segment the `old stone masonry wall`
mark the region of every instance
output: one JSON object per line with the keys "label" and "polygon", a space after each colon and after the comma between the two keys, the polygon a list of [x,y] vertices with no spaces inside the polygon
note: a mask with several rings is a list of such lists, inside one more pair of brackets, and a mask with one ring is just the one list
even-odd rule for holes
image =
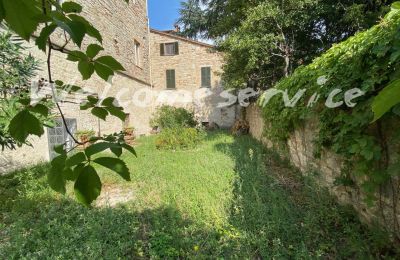
{"label": "old stone masonry wall", "polygon": [[[392,199],[394,194],[398,194],[399,180],[398,178],[393,185],[388,185],[383,193],[382,199],[373,206],[368,206],[365,201],[366,196],[361,189],[362,180],[356,180],[355,187],[347,187],[335,185],[336,178],[341,176],[342,161],[340,157],[334,153],[326,150],[322,152],[321,158],[317,159],[314,155],[314,144],[313,146],[314,137],[318,130],[315,123],[311,122],[306,123],[303,127],[298,129],[292,134],[287,142],[287,150],[284,151],[276,144],[267,139],[264,134],[269,129],[262,117],[261,109],[257,105],[253,104],[246,109],[246,118],[249,122],[251,135],[265,144],[268,148],[276,150],[284,157],[288,157],[293,165],[299,169],[305,175],[312,176],[320,186],[328,188],[331,194],[337,197],[338,201],[343,204],[349,204],[353,206],[363,221],[369,224],[373,224],[378,223],[385,229],[391,232],[396,231],[398,238],[400,235],[396,226],[400,220],[400,215]],[[398,195],[397,198],[397,205],[400,205]]]}

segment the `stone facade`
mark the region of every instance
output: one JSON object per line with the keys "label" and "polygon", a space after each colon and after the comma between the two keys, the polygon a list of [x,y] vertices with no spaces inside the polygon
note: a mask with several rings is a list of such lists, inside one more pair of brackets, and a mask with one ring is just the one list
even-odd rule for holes
{"label": "stone facade", "polygon": [[397,237],[400,237],[399,229],[396,227],[400,220],[400,213],[393,205],[392,197],[393,193],[397,199],[397,205],[400,205],[397,188],[400,184],[400,179],[395,179],[393,185],[389,185],[385,188],[384,195],[379,203],[372,207],[368,206],[365,201],[366,197],[361,188],[362,180],[356,180],[354,187],[347,187],[335,185],[336,178],[341,176],[342,161],[340,157],[334,153],[326,150],[322,152],[321,158],[317,159],[314,155],[314,137],[318,130],[317,125],[311,121],[307,122],[303,127],[297,129],[290,137],[287,142],[287,150],[282,151],[280,147],[266,138],[264,133],[269,130],[262,117],[261,110],[257,105],[253,104],[246,109],[246,119],[249,123],[250,127],[250,132],[253,137],[261,141],[268,147],[281,152],[281,155],[288,158],[294,166],[298,168],[303,174],[311,176],[315,179],[320,186],[325,187],[336,197],[340,203],[352,205],[365,222],[371,224],[378,223],[391,232],[396,232]]}
{"label": "stone facade", "polygon": [[[179,97],[175,100],[170,99],[167,103],[162,97],[155,100],[154,106],[156,107],[166,103],[174,105],[188,108],[193,110],[199,121],[210,123],[214,123],[223,128],[228,128],[232,126],[236,117],[235,106],[218,108],[218,104],[227,101],[219,96],[223,89],[220,75],[222,71],[223,59],[222,54],[215,51],[212,45],[206,44],[180,37],[172,32],[167,32],[151,30],[150,37],[151,73],[153,89],[158,93],[164,92],[164,96],[174,96]],[[169,43],[177,43],[179,51],[177,55],[161,55],[161,44],[167,44]],[[202,87],[202,75],[201,70],[205,67],[209,67],[211,72],[211,86],[208,88]],[[173,90],[167,90],[167,70],[175,70],[175,82],[176,88]]]}
{"label": "stone facade", "polygon": [[[129,119],[126,124],[135,127],[137,136],[150,133],[149,121],[151,115],[148,108],[137,106],[132,102],[132,98],[138,89],[150,89],[149,33],[147,11],[147,0],[132,1],[128,4],[123,1],[91,0],[78,0],[83,7],[83,15],[102,33],[104,51],[98,55],[112,55],[125,67],[126,71],[115,75],[110,82],[106,82],[94,74],[91,79],[83,81],[77,67],[77,63],[66,61],[66,55],[58,52],[53,52],[52,63],[53,79],[61,80],[65,83],[80,86],[90,93],[98,93],[100,98],[111,96],[116,97],[120,104],[129,115]],[[50,150],[48,131],[42,138],[31,138],[32,147],[25,146],[13,151],[6,151],[0,153],[0,172],[6,172],[41,162],[48,161],[50,157]],[[78,130],[92,130],[101,135],[114,132],[120,132],[123,128],[123,124],[119,119],[109,116],[106,122],[99,120],[86,111],[80,111],[79,102],[82,98],[68,97],[67,102],[59,102],[67,118],[76,120]],[[45,67],[46,54],[39,50],[32,43],[27,51],[42,62],[42,67],[38,74],[38,78],[48,78],[47,71]],[[140,44],[140,54],[138,67],[135,62],[134,46],[135,42]],[[52,38],[53,42],[61,44],[62,32],[55,32]],[[87,45],[95,41],[87,36],[81,48],[85,50]],[[67,46],[67,50],[73,47]]]}
{"label": "stone facade", "polygon": [[[164,103],[162,96],[169,98],[175,95],[181,95],[180,90],[185,90],[194,93],[202,98],[196,100],[173,105],[186,107],[194,110],[199,120],[203,122],[217,123],[220,127],[230,127],[235,119],[235,107],[217,108],[216,104],[226,101],[218,96],[222,90],[219,74],[222,66],[222,56],[214,51],[211,45],[193,41],[162,32],[150,31],[148,24],[147,9],[147,0],[130,1],[86,0],[76,0],[83,8],[83,16],[99,30],[103,38],[103,44],[104,50],[99,55],[110,55],[117,59],[124,67],[126,71],[116,74],[109,82],[105,82],[95,74],[88,80],[84,81],[79,73],[77,63],[66,60],[66,54],[58,52],[53,52],[52,59],[52,72],[53,80],[61,80],[67,84],[81,86],[87,92],[99,95],[99,99],[111,96],[116,98],[129,116],[127,122],[122,122],[117,118],[109,116],[106,121],[99,120],[87,111],[81,111],[78,104],[85,99],[85,95],[71,96],[60,103],[66,118],[76,123],[76,131],[93,130],[99,135],[122,131],[123,126],[134,127],[136,136],[151,134],[150,119],[156,108]],[[51,154],[50,150],[56,138],[48,128],[45,135],[40,138],[31,138],[32,147],[25,146],[13,151],[5,151],[0,153],[0,173],[50,160]],[[42,67],[38,74],[38,78],[48,79],[46,64],[47,55],[38,49],[32,42],[28,47],[27,52],[42,61]],[[160,43],[179,42],[180,55],[174,56],[160,56]],[[165,91],[165,73],[166,69],[175,69],[177,90]],[[201,88],[201,69],[204,65],[211,68],[211,88]],[[52,42],[61,47],[64,43],[64,33],[60,30],[52,34]],[[87,36],[82,45],[82,50],[86,50],[87,45],[97,42],[92,38]],[[71,44],[66,46],[66,50],[71,50],[75,47]]]}

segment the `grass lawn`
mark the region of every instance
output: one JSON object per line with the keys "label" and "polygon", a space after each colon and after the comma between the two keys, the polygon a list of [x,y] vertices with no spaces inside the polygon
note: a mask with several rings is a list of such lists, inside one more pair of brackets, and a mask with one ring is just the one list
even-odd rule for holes
{"label": "grass lawn", "polygon": [[131,200],[114,207],[102,207],[86,208],[75,202],[72,196],[62,196],[51,191],[47,186],[44,174],[48,166],[40,166],[0,178],[0,259],[24,258],[33,259],[67,259],[88,258],[92,259],[141,258],[248,258],[252,259],[291,258],[376,258],[386,253],[394,257],[395,252],[387,247],[384,237],[363,227],[350,209],[338,206],[325,190],[318,189],[310,180],[301,178],[299,174],[262,147],[258,142],[247,136],[236,138],[221,132],[208,134],[207,141],[195,150],[173,152],[155,150],[154,137],[141,138],[137,147],[139,158],[127,157],[132,173],[132,182],[125,182],[111,172],[103,172],[101,177],[104,182],[103,191],[121,197],[129,192]]}

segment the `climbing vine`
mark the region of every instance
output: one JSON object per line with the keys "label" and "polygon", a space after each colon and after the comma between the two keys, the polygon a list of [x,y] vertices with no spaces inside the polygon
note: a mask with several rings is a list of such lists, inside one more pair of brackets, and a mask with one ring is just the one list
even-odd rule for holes
{"label": "climbing vine", "polygon": [[[375,97],[389,84],[400,77],[400,11],[394,6],[391,12],[377,25],[366,31],[360,33],[333,47],[320,57],[314,60],[312,64],[298,68],[293,75],[278,82],[273,88],[287,93],[286,99],[301,95],[293,107],[285,106],[281,96],[277,95],[269,99],[265,93],[259,100],[259,105],[264,105],[263,115],[268,126],[267,137],[275,141],[286,141],[294,130],[309,120],[317,120],[319,132],[315,136],[316,151],[314,155],[319,156],[323,149],[329,149],[340,155],[345,162],[342,169],[343,176],[337,179],[337,184],[344,185],[353,185],[355,180],[364,180],[361,186],[367,197],[367,203],[372,204],[381,200],[383,186],[390,185],[393,191],[391,195],[393,214],[397,215],[398,187],[395,181],[400,174],[399,149],[396,145],[400,137],[400,131],[398,127],[400,112],[400,105],[396,106],[378,120],[374,121],[374,114],[371,107]],[[349,99],[348,94],[357,94],[354,99]],[[399,224],[395,223],[395,231],[399,229]],[[336,104],[334,108],[328,102]]]}

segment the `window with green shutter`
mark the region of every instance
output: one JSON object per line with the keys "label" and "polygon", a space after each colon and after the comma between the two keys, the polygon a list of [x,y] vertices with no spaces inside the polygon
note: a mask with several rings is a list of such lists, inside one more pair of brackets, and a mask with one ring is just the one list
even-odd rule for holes
{"label": "window with green shutter", "polygon": [[211,86],[211,67],[202,67],[201,70],[201,87],[205,87],[210,88]]}
{"label": "window with green shutter", "polygon": [[179,44],[178,42],[174,42],[172,43],[164,43],[160,44],[160,55],[163,56],[172,56],[179,55]]}
{"label": "window with green shutter", "polygon": [[167,89],[174,89],[176,88],[175,77],[175,70],[167,70],[166,73],[166,81]]}

